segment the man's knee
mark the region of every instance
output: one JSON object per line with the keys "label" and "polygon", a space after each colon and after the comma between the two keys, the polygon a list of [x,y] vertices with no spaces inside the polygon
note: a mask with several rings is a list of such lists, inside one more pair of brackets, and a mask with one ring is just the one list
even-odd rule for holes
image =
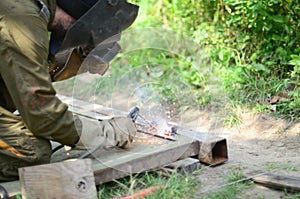
{"label": "man's knee", "polygon": [[38,138],[37,139],[33,141],[31,148],[32,151],[28,153],[24,156],[17,156],[13,157],[6,154],[0,153],[0,169],[1,167],[0,176],[0,181],[8,181],[17,180],[18,178],[18,168],[23,167],[49,163],[51,159],[52,150],[51,149],[51,145],[49,141],[44,139]]}

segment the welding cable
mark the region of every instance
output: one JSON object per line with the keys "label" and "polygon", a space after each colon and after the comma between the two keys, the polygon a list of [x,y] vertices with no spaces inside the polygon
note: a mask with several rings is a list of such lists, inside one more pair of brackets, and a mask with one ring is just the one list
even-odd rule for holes
{"label": "welding cable", "polygon": [[77,158],[79,159],[83,159],[89,156],[94,152],[101,147],[101,145],[97,145],[99,146],[96,146],[90,150],[87,151],[79,157]]}
{"label": "welding cable", "polygon": [[101,144],[98,145],[91,149],[87,151],[79,157],[78,158],[78,159],[82,159],[86,158],[96,151],[100,149],[103,150],[119,149],[119,147],[115,146],[104,146]]}
{"label": "welding cable", "polygon": [[[86,158],[96,151],[96,150],[100,149],[107,150],[112,149],[117,147],[113,146],[110,147],[106,146],[102,146],[102,144],[100,144],[91,149],[87,151],[78,158],[78,159],[82,159]],[[56,152],[64,147],[64,145],[59,145],[52,150],[52,154]],[[1,197],[0,199],[2,199]]]}
{"label": "welding cable", "polygon": [[[106,146],[102,146],[102,144],[100,144],[96,146],[90,150],[87,151],[78,158],[79,159],[83,159],[87,157],[93,153],[97,150],[100,149],[107,150],[115,148],[117,148],[116,146],[112,146],[110,147]],[[52,150],[52,154],[56,152],[64,147],[64,145],[59,145]],[[1,197],[0,199],[2,199]]]}
{"label": "welding cable", "polygon": [[52,150],[52,154],[59,150],[63,148],[65,146],[62,144],[57,146],[53,149]]}
{"label": "welding cable", "polygon": [[0,199],[8,199],[8,194],[6,189],[1,185],[0,186]]}

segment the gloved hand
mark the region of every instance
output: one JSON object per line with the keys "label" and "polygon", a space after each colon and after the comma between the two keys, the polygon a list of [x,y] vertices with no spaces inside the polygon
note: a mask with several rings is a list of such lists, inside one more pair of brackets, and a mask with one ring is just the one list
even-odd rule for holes
{"label": "gloved hand", "polygon": [[123,148],[127,148],[130,146],[137,131],[135,125],[130,118],[124,117],[115,117],[110,119],[98,120],[76,115],[75,121],[77,130],[80,136],[80,139],[76,145],[77,148],[83,148],[87,149],[95,147],[100,145],[105,146],[117,146]]}

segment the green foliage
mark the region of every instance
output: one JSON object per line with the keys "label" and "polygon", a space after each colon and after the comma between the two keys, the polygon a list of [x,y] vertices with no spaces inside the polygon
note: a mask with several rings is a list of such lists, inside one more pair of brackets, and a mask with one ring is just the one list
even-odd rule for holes
{"label": "green foliage", "polygon": [[225,88],[230,96],[236,100],[255,102],[260,101],[266,101],[267,98],[271,98],[281,92],[288,92],[291,100],[288,102],[277,106],[277,114],[284,115],[290,119],[296,119],[297,113],[292,112],[299,110],[299,92],[297,86],[292,86],[299,83],[299,78],[298,57],[292,54],[299,53],[300,48],[299,43],[300,38],[299,31],[299,20],[300,16],[299,7],[295,1],[249,1],[229,0],[222,3],[224,3],[219,9],[222,14],[216,21],[219,26],[215,26],[215,31],[222,37],[217,37],[216,48],[212,49],[213,56],[212,57],[222,72],[222,76]]}
{"label": "green foliage", "polygon": [[294,81],[299,82],[300,78],[299,79],[300,75],[300,54],[298,55],[291,55],[291,59],[292,58],[289,62],[289,65],[290,63],[293,67],[294,65],[294,68],[291,74],[291,77],[297,79]]}
{"label": "green foliage", "polygon": [[[120,79],[122,75],[128,76],[132,77],[129,81],[142,85],[149,85],[147,89],[152,89],[156,91],[156,95],[154,96],[158,101],[156,102],[167,104],[178,105],[172,107],[179,110],[185,107],[192,106],[196,107],[206,105],[211,101],[211,94],[208,90],[207,83],[210,74],[203,72],[201,74],[199,68],[195,66],[193,60],[183,54],[183,55],[171,53],[165,50],[155,49],[141,49],[136,51],[125,54],[122,54],[113,62],[111,71],[112,75],[117,74],[121,75],[114,75],[119,79]],[[128,75],[129,71],[132,71],[132,75]],[[126,65],[126,67],[121,67],[122,65]],[[138,89],[142,90],[140,85]]]}
{"label": "green foliage", "polygon": [[242,121],[243,122],[240,116],[241,112],[242,112],[241,108],[242,107],[233,103],[228,103],[227,107],[225,108],[227,111],[226,116],[224,121],[225,125],[229,126],[230,127],[236,127],[238,128],[241,123],[242,125]]}
{"label": "green foliage", "polygon": [[[203,0],[188,0],[184,1],[174,0],[154,0],[147,3],[140,1],[141,7],[150,18],[143,17],[142,23],[138,23],[138,25],[146,24],[153,27],[162,26],[166,28],[175,30],[180,34],[184,34],[193,38],[194,41],[205,47],[206,52],[210,55],[212,65],[215,70],[215,74],[221,77],[226,91],[231,99],[244,103],[248,103],[257,104],[257,102],[264,102],[280,93],[288,93],[289,99],[287,102],[278,104],[276,114],[294,120],[299,118],[299,101],[300,39],[299,23],[300,17],[300,6],[297,1],[287,0]],[[260,108],[260,110],[269,110],[269,105],[265,103],[265,108]],[[190,82],[194,82],[193,78],[199,74],[189,76]],[[263,106],[259,104],[256,106]]]}

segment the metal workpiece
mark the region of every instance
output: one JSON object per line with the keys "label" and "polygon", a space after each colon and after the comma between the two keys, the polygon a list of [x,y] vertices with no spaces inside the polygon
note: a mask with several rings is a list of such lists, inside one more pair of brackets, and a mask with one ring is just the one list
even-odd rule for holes
{"label": "metal workpiece", "polygon": [[229,160],[228,159],[228,155],[227,140],[224,138],[207,133],[202,133],[187,129],[179,127],[177,127],[177,133],[191,138],[194,140],[198,141],[199,145],[199,152],[198,157],[201,163],[203,163],[210,166],[215,166],[224,163]]}

